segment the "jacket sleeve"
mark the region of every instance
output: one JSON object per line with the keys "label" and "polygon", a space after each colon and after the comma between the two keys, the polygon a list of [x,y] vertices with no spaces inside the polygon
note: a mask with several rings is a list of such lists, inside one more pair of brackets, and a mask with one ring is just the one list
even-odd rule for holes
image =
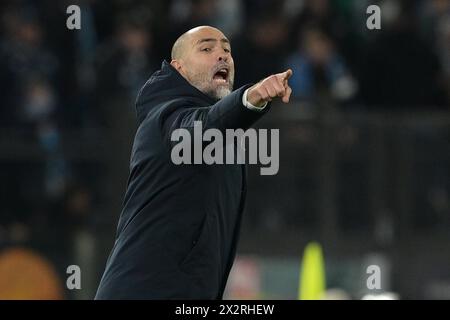
{"label": "jacket sleeve", "polygon": [[246,130],[252,125],[270,109],[270,105],[267,105],[263,110],[259,111],[250,110],[243,105],[242,100],[243,93],[252,85],[246,85],[234,91],[213,105],[206,107],[179,107],[172,112],[165,118],[161,124],[162,135],[164,139],[169,139],[172,132],[177,129],[182,128],[193,130],[195,121],[201,121],[203,130],[214,128],[219,130],[224,133],[226,129],[241,129]]}

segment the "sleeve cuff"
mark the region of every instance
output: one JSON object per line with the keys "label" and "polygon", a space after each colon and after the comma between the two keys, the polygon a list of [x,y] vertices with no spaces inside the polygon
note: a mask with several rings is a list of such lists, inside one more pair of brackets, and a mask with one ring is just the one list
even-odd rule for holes
{"label": "sleeve cuff", "polygon": [[265,107],[266,107],[268,103],[266,102],[263,106],[259,107],[257,107],[252,104],[247,100],[247,96],[248,92],[249,89],[246,89],[243,94],[242,99],[242,104],[247,108],[251,110],[253,110],[259,112],[263,111]]}

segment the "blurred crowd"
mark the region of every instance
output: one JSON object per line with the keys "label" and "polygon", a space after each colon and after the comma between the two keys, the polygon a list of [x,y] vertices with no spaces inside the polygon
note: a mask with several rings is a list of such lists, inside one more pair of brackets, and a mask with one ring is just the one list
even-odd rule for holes
{"label": "blurred crowd", "polygon": [[[230,38],[236,66],[236,86],[257,81],[267,75],[290,68],[295,72],[291,80],[294,97],[300,101],[313,102],[324,97],[340,108],[379,109],[398,110],[403,109],[448,110],[450,97],[450,0],[169,0],[161,1],[113,0],[109,1],[91,0],[16,0],[0,2],[1,23],[0,34],[0,129],[21,128],[26,138],[35,141],[45,155],[45,163],[33,171],[35,175],[22,173],[23,165],[10,162],[1,169],[2,180],[11,182],[2,187],[3,214],[0,224],[13,224],[20,219],[32,224],[38,221],[53,221],[52,216],[45,219],[35,211],[49,212],[48,203],[65,212],[71,212],[78,222],[91,209],[94,195],[85,181],[79,179],[76,171],[62,151],[63,137],[67,130],[90,130],[94,128],[114,128],[131,125],[123,122],[133,114],[133,103],[137,92],[149,76],[158,69],[163,59],[169,59],[171,45],[178,36],[192,27],[200,25],[215,25]],[[381,30],[368,30],[366,9],[371,4],[379,4],[382,13]],[[67,30],[67,6],[77,4],[81,9],[81,30]],[[18,211],[35,212],[29,216],[21,218]]]}
{"label": "blurred crowd", "polygon": [[[44,122],[56,123],[65,126],[92,126],[104,124],[107,107],[100,102],[114,95],[123,95],[133,100],[136,92],[153,71],[159,67],[162,59],[168,59],[171,45],[180,34],[194,26],[206,24],[219,27],[231,39],[237,68],[237,86],[258,80],[268,74],[290,67],[294,69],[293,92],[299,98],[312,99],[320,93],[328,93],[334,99],[343,103],[356,102],[364,106],[405,107],[417,106],[440,107],[448,105],[448,80],[450,73],[450,4],[448,0],[413,1],[389,0],[380,1],[352,0],[231,0],[225,1],[207,0],[138,1],[134,0],[30,1],[4,1],[0,4],[2,25],[0,39],[2,101],[1,125]],[[382,27],[380,31],[366,29],[366,7],[378,2],[382,13]],[[78,4],[81,9],[81,30],[68,30],[66,26],[66,8],[71,4]]]}

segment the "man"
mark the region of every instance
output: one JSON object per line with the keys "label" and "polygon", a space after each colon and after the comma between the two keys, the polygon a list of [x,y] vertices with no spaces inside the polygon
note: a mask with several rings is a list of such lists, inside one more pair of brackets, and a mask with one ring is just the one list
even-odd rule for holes
{"label": "man", "polygon": [[202,121],[202,129],[215,128],[223,132],[227,129],[247,129],[268,110],[268,103],[277,96],[285,103],[289,102],[291,91],[288,82],[292,70],[271,76],[252,86],[248,85],[232,92],[234,77],[234,64],[228,39],[217,29],[203,25],[186,32],[173,45],[171,63],[164,61],[160,70],[153,74],[141,90],[136,101],[136,107],[139,124],[132,151],[129,180],[117,231],[117,237],[96,295],[96,299],[221,299],[235,255],[246,190],[245,166],[241,164],[187,165],[175,165],[171,160],[171,134],[178,128],[193,129],[194,121]]}

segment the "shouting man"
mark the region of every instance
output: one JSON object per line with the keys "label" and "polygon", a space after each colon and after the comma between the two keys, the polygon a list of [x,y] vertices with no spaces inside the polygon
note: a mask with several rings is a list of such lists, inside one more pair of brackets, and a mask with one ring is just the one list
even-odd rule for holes
{"label": "shouting man", "polygon": [[229,41],[222,32],[212,27],[202,26],[190,30],[178,38],[173,46],[170,64],[164,61],[160,70],[153,74],[140,91],[136,103],[139,127],[136,134],[132,151],[128,183],[115,241],[96,295],[96,299],[221,299],[235,255],[244,204],[246,189],[245,164],[176,165],[171,161],[172,133],[177,129],[193,130],[194,122],[201,121],[203,129],[214,128],[223,132],[227,129],[247,129],[269,109],[268,103],[277,97],[287,104],[292,93],[287,81],[292,74],[291,69],[268,77],[254,85],[248,85],[233,91],[234,65]]}

